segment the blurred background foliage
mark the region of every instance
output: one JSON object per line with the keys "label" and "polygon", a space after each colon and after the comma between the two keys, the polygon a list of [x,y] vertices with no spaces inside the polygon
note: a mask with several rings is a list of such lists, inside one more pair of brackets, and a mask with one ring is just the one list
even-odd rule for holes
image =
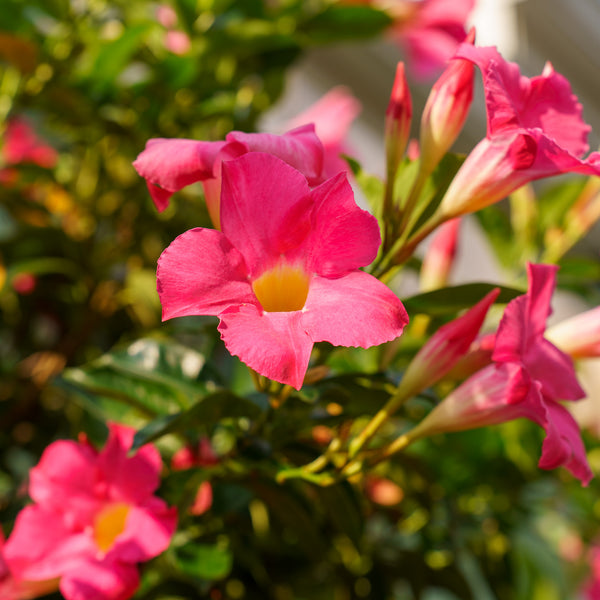
{"label": "blurred background foliage", "polygon": [[[424,441],[365,476],[326,489],[300,481],[274,482],[281,463],[303,465],[319,455],[334,429],[355,433],[386,401],[409,352],[419,345],[409,334],[388,375],[377,372],[379,350],[359,351],[319,346],[334,374],[290,396],[281,410],[274,410],[267,392],[256,392],[246,368],[223,349],[211,318],[184,318],[162,325],[155,287],[155,260],[174,237],[190,227],[210,224],[198,186],[185,189],[164,213],[157,214],[144,183],[130,165],[152,136],[221,140],[230,130],[254,131],[258,117],[273,105],[284,90],[286,71],[308,47],[377,36],[391,23],[385,13],[366,6],[311,0],[180,0],[166,6],[140,0],[3,0],[0,19],[0,138],[4,138],[0,171],[0,516],[5,534],[26,498],[22,485],[47,444],[58,437],[75,437],[82,429],[97,443],[104,441],[106,419],[123,421],[140,427],[138,442],[157,439],[166,463],[162,495],[180,508],[180,528],[169,551],[146,566],[138,598],[275,599],[563,600],[571,597],[587,571],[585,547],[599,534],[600,506],[597,482],[586,491],[564,471],[549,474],[536,468],[542,434],[534,425],[522,422]],[[597,304],[597,263],[588,260],[567,271],[569,282]],[[182,470],[169,462],[178,449],[209,438],[215,460],[194,460]],[[391,439],[410,422],[419,420],[436,397],[415,399],[381,437]],[[10,155],[7,142],[11,123],[24,122],[34,136],[20,156]],[[507,244],[506,214],[493,209],[480,219],[499,247]],[[197,488],[207,480],[213,486],[210,510],[192,510]],[[589,438],[591,465],[599,471],[600,448]],[[535,247],[537,232],[524,240]]]}

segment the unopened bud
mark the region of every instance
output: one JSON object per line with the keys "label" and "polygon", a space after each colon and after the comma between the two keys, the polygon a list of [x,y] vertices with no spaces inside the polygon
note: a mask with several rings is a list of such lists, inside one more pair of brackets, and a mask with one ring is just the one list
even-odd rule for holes
{"label": "unopened bud", "polygon": [[[455,141],[463,127],[471,105],[473,97],[474,67],[473,62],[463,59],[457,58],[450,61],[448,66],[433,86],[425,106],[422,117],[420,135],[421,153],[423,168],[430,172],[434,169]],[[471,29],[464,43],[474,44],[475,30]]]}

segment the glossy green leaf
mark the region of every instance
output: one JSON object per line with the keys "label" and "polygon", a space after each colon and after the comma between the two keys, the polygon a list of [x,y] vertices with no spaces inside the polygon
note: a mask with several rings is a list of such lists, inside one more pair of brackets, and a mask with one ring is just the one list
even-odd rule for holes
{"label": "glossy green leaf", "polygon": [[204,396],[188,410],[172,414],[164,415],[152,421],[142,429],[136,433],[132,447],[134,449],[168,434],[185,432],[191,428],[204,427],[210,427],[224,419],[235,419],[243,417],[254,419],[261,413],[261,409],[251,401],[237,396],[227,390],[223,390]]}
{"label": "glossy green leaf", "polygon": [[402,300],[409,314],[420,313],[432,315],[445,315],[454,313],[460,310],[472,307],[488,293],[496,288],[500,288],[500,293],[495,303],[506,303],[518,296],[523,294],[524,290],[486,283],[470,283],[441,289],[416,295]]}
{"label": "glossy green leaf", "polygon": [[224,578],[230,573],[233,562],[233,558],[231,553],[228,549],[206,544],[201,544],[189,542],[175,551],[175,558],[176,566],[185,574],[196,578],[208,580],[218,580]]}
{"label": "glossy green leaf", "polygon": [[329,43],[343,40],[365,38],[371,37],[379,33],[392,24],[392,19],[384,12],[364,6],[340,6],[332,5],[302,25],[301,30],[312,42]]}

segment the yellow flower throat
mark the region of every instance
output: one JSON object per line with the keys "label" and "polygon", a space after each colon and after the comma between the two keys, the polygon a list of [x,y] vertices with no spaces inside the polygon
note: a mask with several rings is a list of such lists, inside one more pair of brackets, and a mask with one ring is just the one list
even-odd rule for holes
{"label": "yellow flower throat", "polygon": [[309,289],[309,277],[302,267],[288,265],[284,263],[280,263],[273,268],[265,272],[252,283],[254,293],[264,310],[268,312],[287,312],[301,310],[305,304]]}

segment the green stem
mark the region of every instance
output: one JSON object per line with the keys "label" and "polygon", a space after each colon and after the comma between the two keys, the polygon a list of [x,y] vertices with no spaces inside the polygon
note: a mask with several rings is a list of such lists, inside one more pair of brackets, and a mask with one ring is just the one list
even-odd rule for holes
{"label": "green stem", "polygon": [[351,462],[357,455],[372,438],[389,417],[393,415],[408,398],[405,394],[403,389],[399,388],[389,401],[375,415],[359,435],[350,442],[348,450],[348,457]]}

